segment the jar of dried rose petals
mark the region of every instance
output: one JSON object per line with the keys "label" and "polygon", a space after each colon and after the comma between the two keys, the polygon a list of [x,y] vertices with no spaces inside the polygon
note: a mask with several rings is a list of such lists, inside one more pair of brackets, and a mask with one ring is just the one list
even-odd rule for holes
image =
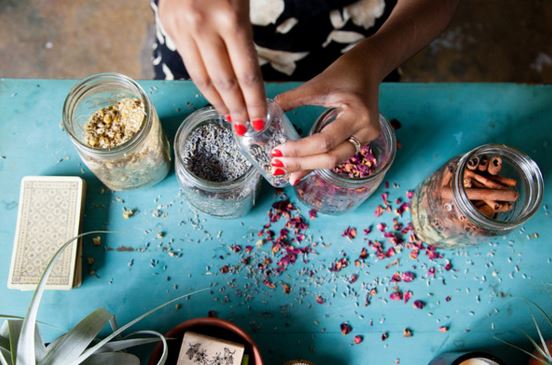
{"label": "jar of dried rose petals", "polygon": [[[381,132],[378,138],[366,145],[362,146],[360,152],[347,161],[333,169],[314,170],[299,182],[295,187],[296,194],[302,202],[321,213],[330,214],[339,214],[355,208],[365,201],[380,185],[393,162],[395,157],[397,146],[395,134],[391,124],[380,114],[380,126]],[[327,125],[335,120],[338,113],[336,109],[329,109],[320,116],[311,129],[310,135],[318,132]]]}
{"label": "jar of dried rose petals", "polygon": [[488,144],[476,148],[461,156],[454,157],[419,185],[414,195],[411,208],[412,220],[416,232],[419,238],[428,243],[436,246],[454,248],[476,243],[494,236],[506,234],[527,221],[538,209],[543,197],[543,177],[536,163],[527,155],[513,148],[504,145]]}
{"label": "jar of dried rose petals", "polygon": [[116,73],[103,73],[89,76],[73,87],[66,98],[63,109],[63,124],[82,160],[93,173],[111,190],[126,190],[154,184],[164,179],[170,170],[170,147],[155,109],[148,96],[138,83],[124,75]]}

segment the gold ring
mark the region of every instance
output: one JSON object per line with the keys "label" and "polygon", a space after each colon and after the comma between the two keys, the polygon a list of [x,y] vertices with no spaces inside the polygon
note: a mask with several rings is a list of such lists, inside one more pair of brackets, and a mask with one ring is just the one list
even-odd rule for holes
{"label": "gold ring", "polygon": [[349,142],[353,145],[355,149],[355,153],[359,153],[361,149],[362,145],[359,140],[355,137],[354,136],[350,136],[348,139],[348,143]]}

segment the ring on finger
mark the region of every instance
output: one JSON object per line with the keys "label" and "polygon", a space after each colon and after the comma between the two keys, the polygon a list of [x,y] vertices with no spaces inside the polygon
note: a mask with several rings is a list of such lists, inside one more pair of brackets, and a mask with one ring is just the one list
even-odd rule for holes
{"label": "ring on finger", "polygon": [[351,143],[354,147],[355,149],[355,153],[359,153],[361,149],[362,145],[358,139],[354,136],[350,136],[347,141]]}

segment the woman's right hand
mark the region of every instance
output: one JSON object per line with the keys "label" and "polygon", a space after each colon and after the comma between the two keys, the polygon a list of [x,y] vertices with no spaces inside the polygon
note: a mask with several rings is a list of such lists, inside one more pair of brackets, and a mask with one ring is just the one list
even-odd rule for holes
{"label": "woman's right hand", "polygon": [[266,102],[262,77],[252,37],[252,29],[249,18],[249,0],[160,0],[159,11],[161,22],[165,31],[174,43],[183,60],[188,72],[198,88],[219,113],[225,116],[227,120],[233,122],[235,132],[242,136],[247,130],[246,124],[249,120],[255,130],[264,129],[264,119],[266,115]]}

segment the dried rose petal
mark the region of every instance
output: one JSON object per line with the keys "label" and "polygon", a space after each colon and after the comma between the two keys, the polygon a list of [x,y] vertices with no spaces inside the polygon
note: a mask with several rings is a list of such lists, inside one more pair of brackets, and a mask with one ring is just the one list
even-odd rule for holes
{"label": "dried rose petal", "polygon": [[406,282],[410,282],[414,280],[415,276],[416,275],[412,272],[408,271],[407,272],[403,272],[401,276],[402,280],[402,281]]}
{"label": "dried rose petal", "polygon": [[404,296],[404,303],[406,304],[411,298],[413,294],[413,292],[409,290],[405,292],[403,298]]}
{"label": "dried rose petal", "polygon": [[448,260],[445,261],[446,263],[444,267],[446,271],[450,271],[452,269],[452,265],[450,261]]}
{"label": "dried rose petal", "polygon": [[403,337],[411,337],[413,334],[412,330],[408,328],[405,328],[403,331]]}
{"label": "dried rose petal", "polygon": [[356,335],[354,338],[354,343],[358,345],[358,344],[362,343],[364,338],[360,335]]}
{"label": "dried rose petal", "polygon": [[443,333],[448,332],[449,328],[448,326],[440,326],[439,329],[439,331]]}
{"label": "dried rose petal", "polygon": [[379,231],[384,232],[387,226],[385,223],[378,223],[377,226],[376,226]]}
{"label": "dried rose petal", "polygon": [[345,230],[342,234],[343,237],[346,237],[351,240],[355,238],[357,235],[357,229],[349,226]]}
{"label": "dried rose petal", "polygon": [[317,211],[314,209],[310,209],[309,212],[309,218],[312,220],[316,218],[317,216]]}
{"label": "dried rose petal", "polygon": [[264,285],[269,288],[274,289],[276,287],[275,284],[270,281],[271,280],[265,279],[263,282]]}
{"label": "dried rose petal", "polygon": [[318,295],[316,297],[316,302],[319,304],[323,304],[325,303],[325,299],[322,296]]}
{"label": "dried rose petal", "polygon": [[445,299],[446,302],[450,302],[452,298],[450,296],[446,296]]}
{"label": "dried rose petal", "polygon": [[421,300],[415,300],[413,303],[413,307],[417,309],[423,309],[425,306],[425,302],[424,302]]}
{"label": "dried rose petal", "polygon": [[352,326],[347,322],[343,322],[342,324],[341,322],[340,329],[342,334],[345,335],[349,334],[352,330]]}
{"label": "dried rose petal", "polygon": [[382,333],[381,338],[382,341],[384,341],[388,339],[389,338],[389,334],[386,330],[386,332]]}
{"label": "dried rose petal", "polygon": [[390,299],[393,300],[401,300],[403,299],[403,295],[401,291],[395,291],[390,294]]}
{"label": "dried rose petal", "polygon": [[285,283],[282,283],[282,288],[285,294],[289,294],[291,292],[291,288],[289,284]]}
{"label": "dried rose petal", "polygon": [[392,276],[391,278],[391,282],[400,282],[401,280],[401,274],[399,272],[395,272]]}
{"label": "dried rose petal", "polygon": [[358,274],[352,274],[349,280],[349,283],[353,284],[354,283],[358,280],[359,276]]}

